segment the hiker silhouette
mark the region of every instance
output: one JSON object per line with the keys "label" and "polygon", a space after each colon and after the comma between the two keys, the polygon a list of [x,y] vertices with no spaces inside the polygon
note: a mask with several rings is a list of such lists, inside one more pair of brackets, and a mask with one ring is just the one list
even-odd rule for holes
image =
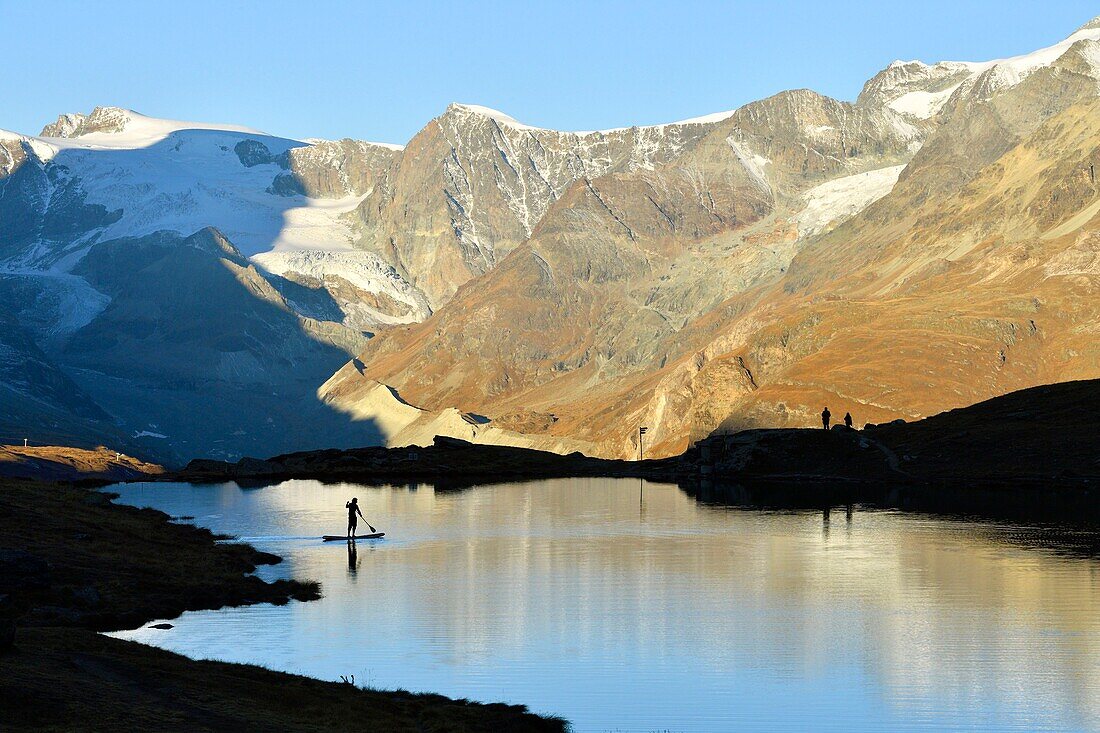
{"label": "hiker silhouette", "polygon": [[849,411],[845,413],[844,419],[844,423],[847,428],[852,428],[853,423],[853,419]]}
{"label": "hiker silhouette", "polygon": [[831,415],[831,414],[827,406],[822,410],[821,417],[824,429],[828,431]]}

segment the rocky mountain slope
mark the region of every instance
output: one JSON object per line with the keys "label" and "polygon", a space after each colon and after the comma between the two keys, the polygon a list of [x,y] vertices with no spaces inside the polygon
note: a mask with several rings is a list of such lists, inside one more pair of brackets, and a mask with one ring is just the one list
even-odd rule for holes
{"label": "rocky mountain slope", "polygon": [[866,83],[855,103],[801,90],[784,92],[733,111],[666,125],[586,132],[536,129],[491,109],[454,103],[402,148],[356,141],[294,141],[235,126],[158,120],[109,106],[60,118],[36,136],[0,133],[0,319],[11,325],[0,337],[0,433],[43,432],[43,439],[113,439],[181,455],[238,456],[356,442],[429,443],[436,432],[477,441],[616,456],[635,454],[637,425],[651,425],[650,451],[668,454],[717,429],[810,423],[825,402],[862,420],[914,417],[1045,381],[1097,375],[1091,336],[1097,196],[1094,170],[1100,55],[1100,23],[1094,21],[1058,44],[1026,56],[989,62],[894,62]]}
{"label": "rocky mountain slope", "polygon": [[[854,106],[794,91],[742,108],[674,162],[645,171],[582,180],[551,207],[528,241],[424,323],[375,338],[360,357],[363,373],[346,368],[325,386],[326,398],[346,409],[358,404],[363,383],[386,382],[419,405],[460,405],[507,425],[593,442],[605,456],[634,453],[638,424],[652,425],[653,450],[667,454],[710,432],[759,425],[811,425],[824,404],[872,421],[925,415],[1014,389],[1050,381],[1096,376],[1097,358],[1090,334],[1097,315],[1088,296],[1097,283],[1090,254],[1096,237],[1098,188],[1088,166],[1096,159],[1099,26],[1094,22],[1055,47],[1025,57],[981,64],[894,64],[870,82]],[[939,94],[943,103],[920,106],[914,101]]]}
{"label": "rocky mountain slope", "polygon": [[403,155],[394,161],[385,182],[358,206],[361,233],[359,244],[380,254],[423,289],[435,308],[446,302],[460,285],[490,269],[531,234],[549,208],[575,181],[615,172],[649,169],[665,163],[694,146],[716,124],[710,117],[665,125],[590,132],[561,132],[530,127],[494,110],[472,105],[452,104],[409,142]]}

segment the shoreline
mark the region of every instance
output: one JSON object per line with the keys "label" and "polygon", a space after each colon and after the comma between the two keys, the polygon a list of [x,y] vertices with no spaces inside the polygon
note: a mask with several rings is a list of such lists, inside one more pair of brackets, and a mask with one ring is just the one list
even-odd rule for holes
{"label": "shoreline", "polygon": [[522,705],[454,700],[436,694],[376,690],[267,670],[256,666],[198,660],[99,633],[134,628],[184,612],[269,602],[278,604],[320,598],[319,584],[294,580],[264,581],[252,574],[258,565],[279,563],[282,558],[241,543],[222,543],[207,529],[172,522],[164,512],[115,504],[107,493],[67,484],[0,479],[0,719],[20,730],[73,730],[224,729],[330,730],[348,726],[348,714],[375,721],[385,730],[480,731],[506,730],[563,731],[566,724],[560,719],[532,714]]}
{"label": "shoreline", "polygon": [[796,501],[809,509],[828,501],[837,504],[868,502],[891,507],[939,508],[945,511],[1100,522],[1100,461],[1094,436],[1100,435],[1100,380],[1084,380],[1027,389],[909,423],[902,421],[863,427],[756,429],[711,434],[678,456],[637,461],[589,457],[578,453],[563,455],[524,448],[475,444],[438,435],[428,447],[335,449],[298,452],[265,459],[244,458],[234,463],[196,458],[181,470],[141,479],[198,483],[235,481],[245,486],[295,479],[376,484],[424,481],[444,490],[457,490],[480,484],[568,477],[638,478],[677,484],[690,493],[724,491],[736,501],[761,504]]}

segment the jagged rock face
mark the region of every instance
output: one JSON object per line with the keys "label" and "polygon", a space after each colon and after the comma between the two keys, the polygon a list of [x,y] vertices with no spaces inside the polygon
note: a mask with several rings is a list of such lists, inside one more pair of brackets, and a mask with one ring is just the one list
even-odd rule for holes
{"label": "jagged rock face", "polygon": [[67,114],[61,114],[56,121],[45,126],[39,134],[42,137],[69,138],[78,135],[81,126],[88,116],[78,113],[69,113]]}
{"label": "jagged rock face", "polygon": [[739,161],[749,169],[763,168],[759,161],[766,161],[766,170],[755,170],[755,176],[781,196],[797,195],[816,184],[863,171],[907,162],[920,147],[925,137],[925,130],[888,108],[869,108],[838,101],[808,90],[781,93],[738,109],[721,127],[730,146],[739,152]]}
{"label": "jagged rock face", "polygon": [[73,138],[92,133],[115,133],[123,131],[130,120],[126,110],[115,107],[102,107],[97,107],[88,115],[78,114],[61,114],[55,123],[45,126],[41,132],[39,137]]}
{"label": "jagged rock face", "polygon": [[941,62],[930,66],[918,61],[903,62],[897,60],[867,82],[857,98],[857,105],[870,108],[887,108],[916,119],[927,119],[936,115],[958,87],[974,74],[970,64],[950,62]]}
{"label": "jagged rock face", "polygon": [[[654,170],[681,159],[717,128],[727,129],[728,144],[740,155],[736,166],[750,170],[763,186],[777,185],[782,192],[796,192],[844,173],[909,160],[924,133],[891,110],[863,109],[804,91],[785,93],[738,110],[729,120],[585,133],[567,133],[530,128],[491,111],[454,104],[412,140],[383,183],[359,207],[362,234],[358,245],[381,254],[427,294],[434,308],[447,301],[460,284],[487,271],[530,235],[549,209],[575,181],[616,173]],[[769,174],[759,170],[764,160],[776,169]]]}
{"label": "jagged rock face", "polygon": [[[838,415],[851,408],[858,422],[920,416],[1040,382],[1096,376],[1095,297],[1100,201],[1088,162],[1100,158],[1092,38],[1072,38],[1053,52],[1003,62],[886,70],[854,106],[795,91],[744,107],[669,165],[578,182],[550,209],[529,240],[422,325],[382,336],[360,358],[365,376],[395,386],[419,405],[452,404],[526,425],[525,410],[555,416],[542,430],[591,443],[607,454],[628,456],[637,424],[651,424],[656,452],[672,452],[710,431],[764,425],[811,425],[825,403]],[[804,240],[783,223],[802,198],[838,180],[905,165],[897,186],[852,218]],[[929,120],[889,104],[915,91],[936,93],[953,89]],[[357,387],[337,377],[325,387],[336,404],[355,404]],[[708,222],[691,205],[725,191]],[[728,175],[694,190],[676,181],[697,180],[699,170]],[[735,155],[721,158],[719,140]]]}
{"label": "jagged rock face", "polygon": [[360,196],[371,193],[384,178],[390,167],[401,156],[401,149],[394,146],[386,146],[349,139],[343,139],[338,141],[314,141],[309,146],[294,148],[289,151],[290,168],[305,194],[317,198],[340,198],[348,196]]}
{"label": "jagged rock face", "polygon": [[[757,425],[810,425],[824,404],[838,414],[850,410],[859,423],[921,417],[1026,386],[1095,376],[1100,359],[1094,325],[1100,316],[1095,296],[1100,280],[1096,267],[1100,225],[1100,189],[1089,174],[1089,162],[1100,159],[1100,102],[1094,101],[1060,111],[990,165],[985,166],[956,195],[917,203],[901,187],[831,234],[814,241],[795,258],[788,277],[751,307],[729,303],[726,322],[700,320],[682,332],[685,357],[635,386],[647,399],[667,405],[661,425],[670,450],[716,429],[730,431]],[[914,182],[938,172],[926,169],[913,172]]]}
{"label": "jagged rock face", "polygon": [[23,138],[18,135],[4,131],[0,131],[0,179],[7,177],[25,162],[27,154]]}
{"label": "jagged rock face", "polygon": [[258,140],[250,139],[245,139],[236,143],[233,148],[234,152],[242,164],[247,168],[262,165],[274,164],[285,170],[289,167],[287,151],[277,156],[273,155],[266,145]]}
{"label": "jagged rock face", "polygon": [[731,297],[779,277],[798,248],[798,230],[781,216],[804,204],[799,196],[816,184],[906,160],[921,142],[921,131],[890,111],[860,109],[810,92],[790,92],[744,107],[666,163],[579,179],[551,206],[529,238],[421,326],[388,332],[375,340],[360,358],[366,369],[329,382],[322,393],[335,404],[349,406],[369,392],[372,379],[394,385],[418,404],[437,410],[450,404],[493,415],[509,414],[523,423],[532,392],[560,404],[640,371],[658,370],[671,356],[665,342],[687,323]]}
{"label": "jagged rock face", "polygon": [[697,143],[714,124],[680,124],[589,133],[568,133],[527,127],[494,112],[462,105],[453,105],[412,139],[382,185],[359,206],[362,234],[358,245],[383,255],[426,294],[434,307],[448,300],[462,283],[487,271],[531,234],[550,206],[575,181],[612,172],[649,168],[668,162]]}

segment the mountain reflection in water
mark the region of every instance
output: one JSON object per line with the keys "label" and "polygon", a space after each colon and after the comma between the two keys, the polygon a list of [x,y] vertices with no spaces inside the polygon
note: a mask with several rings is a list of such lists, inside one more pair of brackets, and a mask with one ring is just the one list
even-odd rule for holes
{"label": "mountain reflection in water", "polygon": [[[116,486],[121,502],[156,507],[286,557],[286,562],[261,573],[321,580],[324,598],[317,602],[187,613],[170,632],[143,629],[117,634],[194,656],[256,663],[331,680],[350,673],[368,684],[527,704],[535,711],[563,715],[579,730],[913,730],[937,727],[991,730],[1086,730],[1100,725],[1100,561],[1049,549],[1051,530],[838,507],[829,512],[759,511],[700,503],[675,487],[621,479],[566,479],[438,492],[428,485],[373,487],[292,481],[260,489],[162,484]],[[386,533],[386,540],[321,543],[316,537],[343,531],[345,500],[357,495],[367,520]]]}

